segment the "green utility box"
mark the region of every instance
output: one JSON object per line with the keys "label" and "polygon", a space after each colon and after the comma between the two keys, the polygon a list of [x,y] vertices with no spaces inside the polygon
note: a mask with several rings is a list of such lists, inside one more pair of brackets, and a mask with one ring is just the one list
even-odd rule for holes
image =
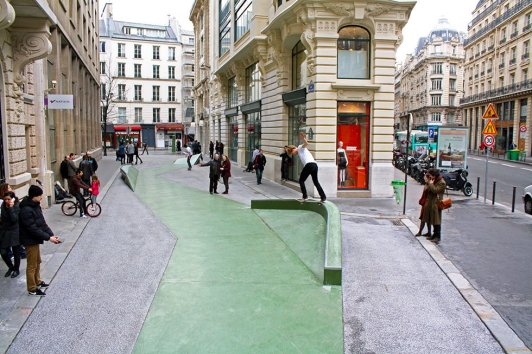
{"label": "green utility box", "polygon": [[508,150],[507,152],[507,156],[508,160],[512,160],[515,161],[519,160],[520,152],[520,150]]}

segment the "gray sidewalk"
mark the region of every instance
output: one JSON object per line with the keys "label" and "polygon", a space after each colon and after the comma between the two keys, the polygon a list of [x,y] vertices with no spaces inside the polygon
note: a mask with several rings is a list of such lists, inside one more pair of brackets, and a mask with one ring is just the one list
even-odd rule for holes
{"label": "gray sidewalk", "polygon": [[[43,247],[43,279],[52,281],[48,296],[41,300],[27,296],[23,274],[15,281],[0,278],[3,291],[0,297],[0,318],[3,330],[0,334],[0,350],[6,350],[15,336],[20,331],[9,352],[22,354],[31,345],[43,352],[66,353],[105,352],[130,353],[152,298],[175,239],[168,231],[138,200],[119,178],[111,185],[114,174],[110,173],[109,192],[102,201],[102,216],[89,220],[63,216],[58,205],[44,212],[48,223],[66,242],[59,246],[47,244]],[[347,353],[502,353],[503,349],[451,281],[421,244],[401,222],[400,209],[392,199],[330,199],[342,210],[343,255],[344,348]],[[255,175],[233,165],[229,194],[213,198],[230,198],[249,206],[251,199],[278,198],[299,198],[300,194],[292,189],[264,179],[262,185],[256,185]],[[208,192],[208,169],[196,167],[191,171],[178,170],[171,177],[189,187]],[[177,157],[159,152],[142,156],[144,164],[135,166],[141,169],[170,164]],[[101,162],[100,169],[115,171],[121,165],[110,155]],[[194,201],[177,200],[175,212],[185,212],[188,204]],[[145,240],[146,229],[155,234],[155,240]],[[135,310],[135,319],[126,315]],[[120,334],[128,340],[117,340]],[[55,331],[60,331],[60,336],[54,337]],[[109,338],[117,339],[114,345]],[[113,330],[114,325],[120,332]]]}

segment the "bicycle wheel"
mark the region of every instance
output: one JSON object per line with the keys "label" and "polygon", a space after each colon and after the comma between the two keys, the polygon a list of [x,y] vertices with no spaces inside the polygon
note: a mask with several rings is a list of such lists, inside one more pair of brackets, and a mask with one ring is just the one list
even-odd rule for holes
{"label": "bicycle wheel", "polygon": [[61,206],[62,211],[65,215],[70,216],[74,215],[77,211],[78,210],[77,206],[74,202],[70,201],[66,201],[62,203],[62,208]]}
{"label": "bicycle wheel", "polygon": [[101,211],[101,206],[97,203],[88,203],[86,207],[86,214],[91,217],[96,217],[100,215]]}

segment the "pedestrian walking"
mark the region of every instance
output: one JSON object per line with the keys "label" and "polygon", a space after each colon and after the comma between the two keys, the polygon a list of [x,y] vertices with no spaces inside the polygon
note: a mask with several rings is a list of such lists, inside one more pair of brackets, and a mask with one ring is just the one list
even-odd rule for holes
{"label": "pedestrian walking", "polygon": [[91,156],[91,152],[89,151],[87,151],[86,154],[88,160],[92,167],[92,174],[96,173],[97,169],[98,169],[98,165],[97,161],[93,158]]}
{"label": "pedestrian walking", "polygon": [[209,158],[212,159],[213,159],[214,151],[214,143],[211,141],[210,140],[209,147]]}
{"label": "pedestrian walking", "polygon": [[133,164],[133,158],[135,150],[135,147],[132,141],[130,141],[127,147],[127,158],[128,156],[127,163],[129,164]]}
{"label": "pedestrian walking", "polygon": [[197,142],[197,149],[199,156],[200,160],[203,161],[202,151],[202,147],[200,142]]}
{"label": "pedestrian walking", "polygon": [[218,140],[216,140],[215,147],[215,154],[219,154],[219,150],[220,144]]}
{"label": "pedestrian walking", "polygon": [[125,154],[126,150],[124,144],[122,143],[120,143],[119,148],[120,157],[121,165],[125,163]]}
{"label": "pedestrian walking", "polygon": [[[0,252],[1,256],[9,270],[5,273],[5,277],[17,278],[20,273],[19,271],[21,259],[18,216],[20,211],[18,199],[12,191],[4,193],[3,202],[1,208],[0,207],[1,213],[2,226],[0,230]],[[12,263],[10,252],[13,256],[14,264]]]}
{"label": "pedestrian walking", "polygon": [[255,172],[256,170],[257,185],[260,185],[263,173],[264,168],[266,163],[266,158],[263,154],[263,150],[261,149],[260,148],[259,153],[259,154],[256,158],[256,162],[254,166]]}
{"label": "pedestrian walking", "polygon": [[[88,186],[91,182],[90,180],[93,173],[92,166],[88,159],[87,155],[85,155],[79,166],[79,168],[83,173],[81,177],[82,180],[84,184]],[[88,190],[84,188],[83,195],[84,196],[88,196],[89,194]]]}
{"label": "pedestrian walking", "polygon": [[97,196],[99,195],[100,183],[100,182],[97,175],[93,173],[92,178],[91,187],[92,191],[91,200],[93,204],[96,204]]}
{"label": "pedestrian walking", "polygon": [[303,143],[297,147],[290,145],[286,148],[286,150],[289,156],[299,155],[301,161],[304,167],[300,175],[299,182],[301,190],[303,196],[301,200],[304,201],[308,199],[308,196],[305,184],[306,179],[311,175],[313,183],[314,184],[320,196],[322,202],[326,201],[326,196],[319,182],[318,177],[318,166],[313,157],[311,153],[307,150],[308,143],[304,132],[300,132],[300,137],[303,141]]}
{"label": "pedestrian walking", "polygon": [[68,163],[68,179],[72,178],[76,173],[77,169],[75,162],[75,157],[76,157],[74,153],[70,153]]}
{"label": "pedestrian walking", "polygon": [[49,241],[56,244],[60,243],[59,238],[54,234],[45,221],[40,205],[42,198],[43,192],[41,188],[32,184],[29,189],[27,198],[24,198],[19,205],[20,209],[18,220],[19,220],[19,231],[20,241],[26,249],[27,255],[26,282],[29,295],[40,296],[47,295],[41,290],[48,287],[48,284],[41,280],[40,275],[40,265],[41,261],[40,250],[40,245],[45,241]]}
{"label": "pedestrian walking", "polygon": [[230,173],[231,167],[231,163],[226,155],[222,155],[221,172],[221,174],[225,188],[225,191],[221,194],[228,194],[229,186],[229,179],[231,176],[231,171]]}
{"label": "pedestrian walking", "polygon": [[149,155],[148,146],[148,145],[145,141],[143,144],[143,150],[141,154],[143,155],[144,153],[145,151],[147,155]]}
{"label": "pedestrian walking", "polygon": [[186,143],[186,152],[187,158],[188,170],[190,171],[192,169],[191,160],[192,154],[192,150],[188,143],[187,145]]}
{"label": "pedestrian walking", "polygon": [[287,146],[284,146],[283,153],[280,154],[281,160],[281,181],[283,182],[287,180],[288,178],[289,172],[289,168],[292,164],[292,159],[288,154],[286,151]]}
{"label": "pedestrian walking", "polygon": [[223,142],[220,141],[219,146],[219,154],[220,156],[224,154],[224,146]]}
{"label": "pedestrian walking", "polygon": [[138,146],[136,145],[135,144],[134,148],[135,164],[137,164],[140,159],[140,163],[142,164],[143,162],[141,158],[139,156]]}
{"label": "pedestrian walking", "polygon": [[[431,237],[431,226],[430,224],[426,224],[422,219],[425,207],[425,204],[427,200],[428,190],[427,184],[429,183],[430,179],[427,173],[424,177],[425,181],[425,186],[423,190],[422,195],[418,202],[421,207],[419,220],[420,218],[420,223],[419,230],[417,234],[415,234],[416,237],[421,236],[426,236]],[[422,235],[423,228],[424,230],[425,225],[427,225],[428,231],[427,233],[423,234]]]}
{"label": "pedestrian walking", "polygon": [[80,192],[82,188],[90,192],[93,190],[90,187],[82,181],[83,172],[81,169],[77,171],[76,175],[71,178],[70,183],[70,187],[69,191],[71,195],[75,197],[79,204],[80,208],[80,218],[86,218],[85,212],[86,210],[86,201]]}
{"label": "pedestrian walking", "polygon": [[209,166],[210,168],[209,179],[210,181],[209,186],[209,190],[210,194],[218,194],[217,189],[218,181],[220,177],[221,171],[221,161],[218,154],[215,154],[214,159],[202,164],[200,164],[202,163],[196,164],[201,167]]}
{"label": "pedestrian walking", "polygon": [[66,156],[65,154],[64,159],[61,163],[60,168],[60,173],[63,179],[63,184],[65,188],[68,188],[68,178],[69,180],[68,171],[68,163],[69,159],[67,155]]}
{"label": "pedestrian walking", "polygon": [[[0,196],[3,196],[7,194],[5,193],[12,192],[13,192],[10,185],[7,183],[4,183],[0,184]],[[19,245],[19,251],[21,259],[25,259],[26,257],[26,253],[25,249],[23,245]],[[2,197],[0,197],[0,205],[2,205],[4,201]],[[10,258],[13,256],[13,252],[9,252],[9,254],[8,254]],[[0,218],[0,226],[1,224],[1,216]],[[1,227],[0,230],[1,232]]]}
{"label": "pedestrian walking", "polygon": [[428,191],[422,218],[422,221],[433,226],[433,234],[428,236],[428,240],[437,244],[441,241],[441,229],[442,211],[438,207],[437,203],[443,199],[443,194],[446,188],[446,183],[441,175],[439,170],[435,168],[430,168],[427,173],[429,180],[426,186],[427,186]]}

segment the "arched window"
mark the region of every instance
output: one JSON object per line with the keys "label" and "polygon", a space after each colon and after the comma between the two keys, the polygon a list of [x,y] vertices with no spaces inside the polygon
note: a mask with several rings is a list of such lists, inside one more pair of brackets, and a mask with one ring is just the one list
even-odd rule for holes
{"label": "arched window", "polygon": [[292,49],[292,89],[296,89],[301,88],[306,86],[307,82],[306,61],[306,57],[305,48],[300,40]]}
{"label": "arched window", "polygon": [[369,79],[370,71],[370,40],[371,40],[369,32],[364,28],[357,26],[347,26],[339,30],[339,38],[337,44],[338,64],[337,66],[338,78],[361,79]]}

